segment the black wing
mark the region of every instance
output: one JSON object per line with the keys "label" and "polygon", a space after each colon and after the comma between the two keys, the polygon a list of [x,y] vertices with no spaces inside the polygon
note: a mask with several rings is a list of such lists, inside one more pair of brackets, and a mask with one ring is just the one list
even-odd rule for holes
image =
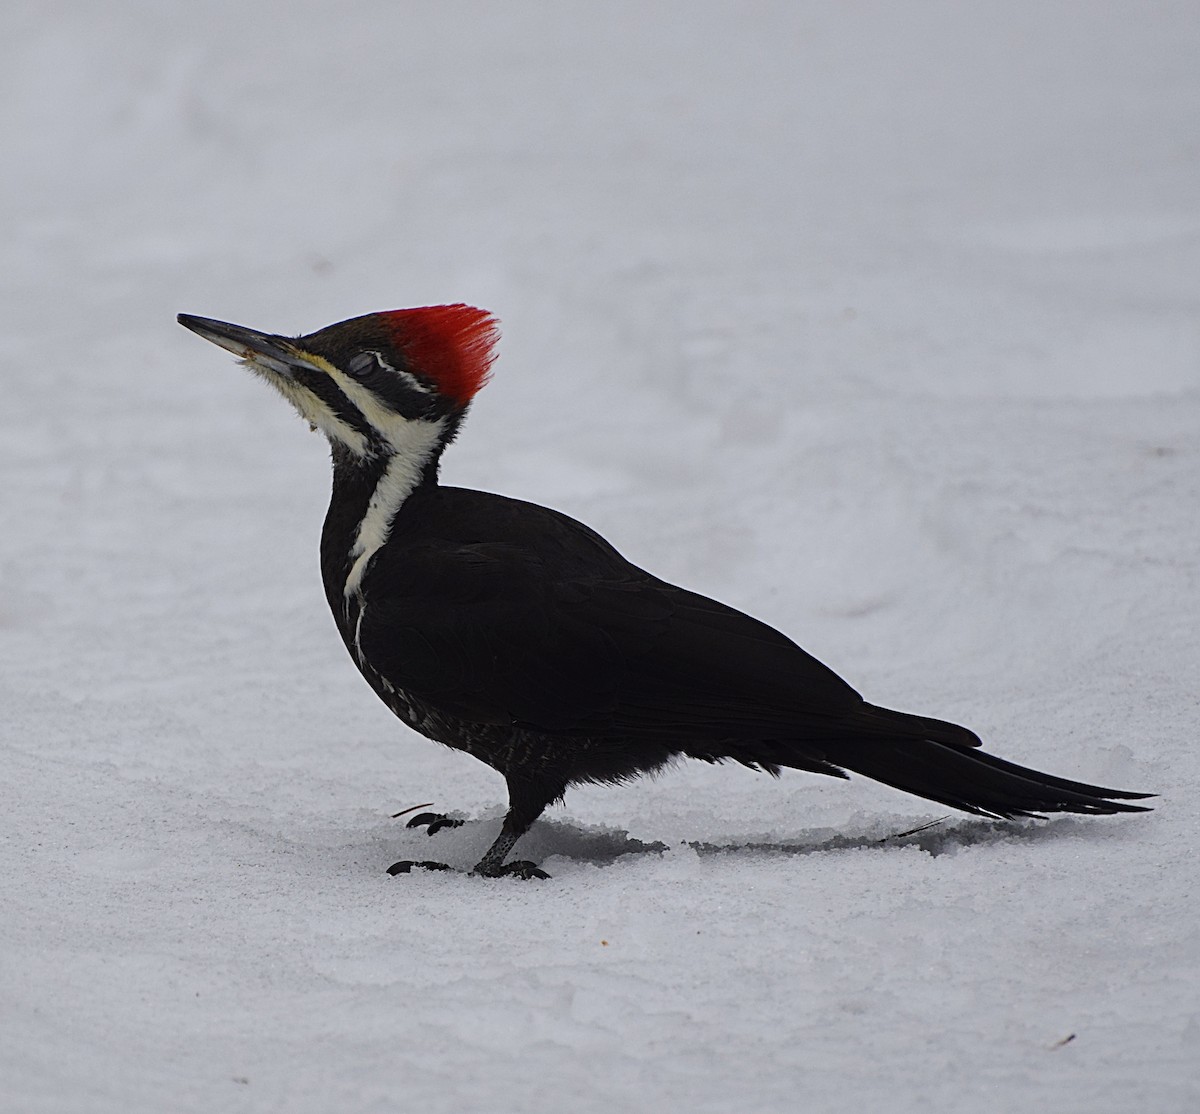
{"label": "black wing", "polygon": [[794,737],[808,720],[825,725],[863,704],[859,695],[835,674],[774,629],[728,607],[657,580],[631,566],[562,572],[529,547],[495,543],[451,544],[432,542],[408,548],[403,576],[393,577],[386,593],[371,592],[359,634],[364,653],[394,685],[414,693],[449,714],[478,723],[521,725],[543,733],[601,737],[672,736],[688,742],[700,737]]}
{"label": "black wing", "polygon": [[444,515],[445,504],[415,505],[416,542],[388,547],[387,558],[367,574],[368,602],[358,634],[364,653],[388,680],[448,715],[468,722],[522,727],[545,738],[584,739],[623,746],[631,771],[657,766],[670,752],[714,761],[729,758],[775,772],[785,766],[844,776],[844,768],[971,813],[1009,817],[1052,811],[1105,812],[1138,810],[1110,799],[1142,796],[1052,777],[979,752],[979,739],[965,727],[872,706],[828,668],[772,627],[722,604],[658,580],[632,565],[594,532],[555,511],[499,497],[439,488],[440,497],[466,500],[473,513]]}

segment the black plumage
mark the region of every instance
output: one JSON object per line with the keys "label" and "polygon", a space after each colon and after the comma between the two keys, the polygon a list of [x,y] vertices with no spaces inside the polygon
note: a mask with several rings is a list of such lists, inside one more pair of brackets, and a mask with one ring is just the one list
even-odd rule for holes
{"label": "black plumage", "polygon": [[[633,565],[590,528],[554,510],[494,494],[439,485],[438,461],[487,371],[491,319],[467,307],[438,307],[356,319],[292,341],[202,319],[180,317],[183,324],[238,353],[284,391],[305,417],[322,427],[333,445],[334,485],[321,543],[322,573],[330,608],[349,652],[376,693],[404,722],[432,739],[474,755],[506,777],[511,805],[500,836],[475,869],[480,873],[544,876],[531,862],[504,862],[519,836],[573,783],[619,783],[681,758],[736,762],[775,774],[785,767],[844,777],[849,770],[966,812],[998,818],[1038,816],[1049,812],[1110,813],[1143,810],[1125,802],[1145,796],[1057,778],[987,755],[972,731],[954,724],[872,706],[831,670],[768,625],[712,600],[658,579]],[[442,826],[430,813],[415,821]]]}

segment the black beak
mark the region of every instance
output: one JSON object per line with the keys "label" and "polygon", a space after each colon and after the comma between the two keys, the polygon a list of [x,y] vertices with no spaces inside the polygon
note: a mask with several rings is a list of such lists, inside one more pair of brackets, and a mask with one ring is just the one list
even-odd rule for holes
{"label": "black beak", "polygon": [[285,374],[304,363],[289,339],[278,335],[267,334],[241,326],[212,319],[181,313],[176,317],[179,323],[198,335],[244,359]]}

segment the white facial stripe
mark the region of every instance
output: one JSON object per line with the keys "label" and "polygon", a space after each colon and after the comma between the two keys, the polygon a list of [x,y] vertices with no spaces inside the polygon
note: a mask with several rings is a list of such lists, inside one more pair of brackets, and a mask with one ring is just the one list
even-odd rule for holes
{"label": "white facial stripe", "polygon": [[427,395],[431,395],[436,392],[430,387],[422,383],[413,375],[405,370],[392,368],[382,357],[378,357],[381,365],[388,368],[394,374],[403,379],[414,390]]}
{"label": "white facial stripe", "polygon": [[433,389],[420,382],[414,375],[407,371],[393,367],[380,352],[373,350],[360,354],[351,360],[349,367],[353,370],[355,364],[361,362],[363,370],[370,364],[372,360],[380,366],[387,369],[390,373],[401,379],[412,389],[426,395],[433,394]]}
{"label": "white facial stripe", "polygon": [[411,440],[410,427],[414,425],[431,424],[408,419],[380,403],[374,393],[340,370],[322,362],[322,367],[341,391],[359,410],[369,423],[392,449],[398,453],[405,451],[409,447]]}
{"label": "white facial stripe", "polygon": [[294,407],[306,421],[319,428],[332,440],[338,441],[358,457],[367,456],[369,449],[366,438],[336,415],[324,401],[293,379],[251,359],[246,359],[245,363],[255,372],[270,382]]}
{"label": "white facial stripe", "polygon": [[387,430],[387,439],[392,453],[370,499],[350,552],[351,566],[344,588],[344,596],[349,597],[358,592],[371,558],[387,541],[395,515],[420,481],[425,466],[440,442],[444,421],[406,420],[393,415],[399,424]]}
{"label": "white facial stripe", "polygon": [[344,586],[344,597],[357,594],[371,558],[386,542],[396,513],[420,481],[425,465],[440,442],[444,422],[406,418],[380,403],[371,391],[332,365],[324,365],[327,372],[338,387],[359,410],[384,441],[391,454],[369,502],[366,514],[360,523],[350,555],[351,568]]}
{"label": "white facial stripe", "polygon": [[[358,593],[372,557],[387,541],[395,515],[420,481],[426,465],[440,443],[446,420],[408,419],[380,403],[371,391],[319,356],[303,353],[303,360],[328,376],[377,432],[387,459],[386,466],[375,487],[349,553],[351,567],[344,586],[344,597],[349,599]],[[364,436],[339,418],[323,400],[285,374],[248,360],[255,371],[267,378],[309,422],[319,427],[332,440],[336,440],[362,459],[376,451]]]}

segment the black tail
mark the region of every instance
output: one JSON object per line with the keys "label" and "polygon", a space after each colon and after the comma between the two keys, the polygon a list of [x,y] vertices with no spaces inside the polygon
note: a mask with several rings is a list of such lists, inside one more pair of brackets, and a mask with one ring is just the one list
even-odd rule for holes
{"label": "black tail", "polygon": [[863,735],[839,739],[828,751],[827,759],[839,766],[910,793],[972,814],[995,818],[1042,817],[1044,813],[1106,814],[1147,811],[1147,807],[1119,802],[1154,796],[1149,794],[1116,790],[1064,779],[1021,766],[980,751],[978,737],[957,725],[866,705],[862,713]]}

